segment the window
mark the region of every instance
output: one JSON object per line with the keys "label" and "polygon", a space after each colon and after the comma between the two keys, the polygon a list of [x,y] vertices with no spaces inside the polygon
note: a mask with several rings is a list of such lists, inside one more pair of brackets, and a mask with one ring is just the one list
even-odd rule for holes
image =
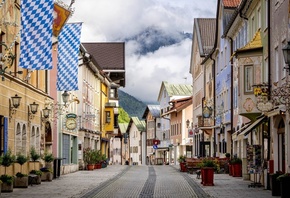
{"label": "window", "polygon": [[[280,58],[282,67],[280,68],[284,68],[288,67],[285,62],[284,60],[283,53],[278,53],[280,54]],[[282,74],[282,78],[285,78],[286,76],[286,69],[283,69]],[[282,47],[281,45],[282,49],[285,45],[286,47],[286,41],[285,39],[282,43]]]}
{"label": "window", "polygon": [[274,80],[275,78],[274,82],[278,81],[279,79],[279,67],[280,69],[279,64],[279,56],[278,47],[276,47],[275,50],[275,64],[278,69],[278,71],[274,71]]}
{"label": "window", "polygon": [[258,18],[258,28],[261,28],[261,8],[259,7],[257,12]]}
{"label": "window", "polygon": [[253,91],[253,66],[249,65],[251,66],[245,66],[244,69],[244,76],[245,74],[244,83],[244,89],[245,93],[252,93]]}
{"label": "window", "polygon": [[264,61],[264,67],[263,70],[264,68],[263,76],[264,74],[263,78],[263,82],[269,83],[268,82],[268,59],[267,57]]}

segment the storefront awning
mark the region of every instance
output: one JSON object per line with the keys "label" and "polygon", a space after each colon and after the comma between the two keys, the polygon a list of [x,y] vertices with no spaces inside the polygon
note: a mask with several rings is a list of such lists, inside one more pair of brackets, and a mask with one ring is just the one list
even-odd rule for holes
{"label": "storefront awning", "polygon": [[199,129],[203,131],[208,135],[212,135],[213,131],[215,128],[215,126],[208,126],[206,127],[199,127]]}
{"label": "storefront awning", "polygon": [[243,132],[239,134],[239,136],[243,136],[241,135],[247,136],[252,130],[253,129],[260,125],[261,124],[265,121],[266,121],[268,117],[264,115],[260,117],[246,128]]}

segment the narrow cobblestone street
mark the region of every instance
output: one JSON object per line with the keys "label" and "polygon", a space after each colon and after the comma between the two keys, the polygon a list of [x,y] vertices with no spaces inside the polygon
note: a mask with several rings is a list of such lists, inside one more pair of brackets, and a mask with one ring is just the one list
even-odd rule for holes
{"label": "narrow cobblestone street", "polygon": [[197,179],[195,174],[190,174],[179,171],[179,166],[166,166],[162,165],[156,166],[131,166],[111,165],[106,168],[89,171],[78,171],[74,173],[63,175],[59,178],[55,179],[51,182],[43,182],[39,185],[34,185],[27,188],[14,188],[12,193],[2,193],[0,197],[19,198],[52,198],[140,198],[177,198],[181,197],[186,198],[225,198],[229,197],[242,198],[246,197],[249,198],[272,198],[271,191],[266,190],[262,187],[258,188],[247,188],[251,181],[246,181],[239,177],[232,177],[227,174],[215,174],[214,179],[214,186],[202,186],[199,179]]}

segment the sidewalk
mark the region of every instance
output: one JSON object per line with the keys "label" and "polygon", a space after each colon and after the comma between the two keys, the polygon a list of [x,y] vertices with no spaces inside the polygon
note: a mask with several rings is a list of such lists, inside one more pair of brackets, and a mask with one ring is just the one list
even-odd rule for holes
{"label": "sidewalk", "polygon": [[111,165],[106,168],[99,169],[92,171],[79,171],[65,175],[61,175],[60,178],[55,179],[50,182],[43,182],[39,185],[34,185],[27,188],[14,188],[12,193],[1,193],[1,197],[18,198],[40,198],[38,197],[45,198],[75,198],[79,197],[104,182],[113,178],[127,168],[129,166],[115,165]]}
{"label": "sidewalk", "polygon": [[[252,181],[247,180],[243,180],[242,177],[233,177],[228,175],[230,174],[214,174],[214,186],[203,186],[201,183],[201,179],[196,179],[196,174],[182,173],[183,174],[187,174],[212,198],[246,198],[273,198],[273,197],[270,190],[265,190],[263,185],[262,187],[249,188],[248,185],[252,183]],[[179,169],[179,166],[174,166]]]}

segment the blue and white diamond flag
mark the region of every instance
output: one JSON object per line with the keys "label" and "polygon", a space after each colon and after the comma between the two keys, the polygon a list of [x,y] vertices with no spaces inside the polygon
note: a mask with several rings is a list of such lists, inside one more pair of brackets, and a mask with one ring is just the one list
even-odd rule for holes
{"label": "blue and white diamond flag", "polygon": [[53,12],[54,0],[21,0],[21,32],[20,55],[20,61],[19,66],[26,69],[35,70],[43,70],[52,69],[52,32],[53,16]]}
{"label": "blue and white diamond flag", "polygon": [[78,56],[79,52],[80,44],[81,31],[82,23],[67,23],[64,27],[60,33],[58,40],[58,63],[57,67],[58,71],[57,76],[57,91],[67,91],[78,90]]}

